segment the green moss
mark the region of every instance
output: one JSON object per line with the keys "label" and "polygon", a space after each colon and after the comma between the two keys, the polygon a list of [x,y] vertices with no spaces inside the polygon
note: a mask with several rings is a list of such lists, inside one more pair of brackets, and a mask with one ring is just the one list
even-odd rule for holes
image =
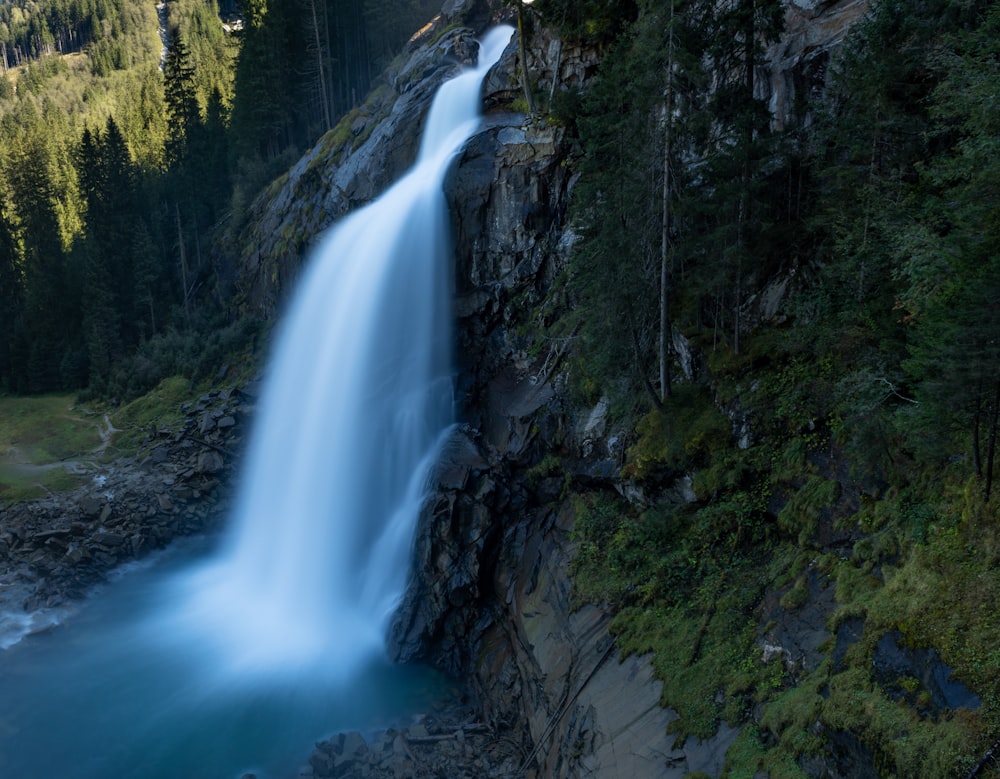
{"label": "green moss", "polygon": [[635,444],[629,449],[623,475],[630,478],[647,479],[663,470],[678,471],[709,462],[713,455],[728,447],[730,434],[728,422],[714,404],[704,388],[689,384],[680,386],[673,396],[666,401],[663,408],[651,411],[639,421],[636,430],[638,438]]}
{"label": "green moss", "polygon": [[795,610],[803,606],[808,600],[809,595],[806,577],[802,576],[796,581],[795,585],[782,596],[780,603],[783,608],[789,611]]}
{"label": "green moss", "polygon": [[801,768],[792,755],[778,747],[768,749],[763,745],[757,728],[749,723],[742,729],[734,743],[727,753],[723,774],[726,779],[757,779],[763,771],[770,779],[807,779],[808,775]]}
{"label": "green moss", "polygon": [[877,763],[892,770],[895,776],[920,778],[918,777],[964,775],[974,764],[976,729],[969,727],[971,717],[944,718],[937,721],[923,718],[905,703],[891,701],[871,679],[867,669],[857,668],[832,676],[829,686],[830,695],[823,707],[823,720],[828,726],[856,733],[875,753]]}
{"label": "green moss", "polygon": [[138,447],[152,429],[170,429],[178,425],[184,416],[180,406],[184,401],[189,400],[196,390],[188,379],[178,376],[162,380],[153,390],[129,403],[112,416],[114,426],[122,431],[116,442],[119,450],[127,453],[137,451]]}
{"label": "green moss", "polygon": [[839,491],[839,483],[817,476],[812,476],[800,488],[793,493],[778,515],[779,526],[788,534],[797,536],[800,545],[807,545],[816,532],[821,515],[825,510],[829,510],[836,501]]}
{"label": "green moss", "polygon": [[760,726],[774,735],[788,752],[797,757],[804,754],[812,754],[822,747],[822,738],[815,734],[813,726],[820,719],[824,701],[819,689],[825,684],[821,677],[818,682],[815,675],[799,685],[785,690],[766,706],[760,721]]}
{"label": "green moss", "polygon": [[680,737],[708,738],[716,733],[720,721],[725,720],[735,724],[745,717],[746,693],[778,673],[779,685],[782,672],[779,666],[768,667],[759,662],[753,619],[749,616],[751,603],[755,601],[754,571],[748,566],[736,566],[717,571],[692,591],[688,599],[669,607],[661,605],[637,605],[624,608],[610,626],[625,653],[645,654],[652,651],[654,672],[663,682],[662,702],[680,715],[670,726]]}

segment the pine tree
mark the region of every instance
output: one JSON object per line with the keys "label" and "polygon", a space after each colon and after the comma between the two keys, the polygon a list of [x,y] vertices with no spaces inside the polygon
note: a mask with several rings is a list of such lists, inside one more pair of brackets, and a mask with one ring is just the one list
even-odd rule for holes
{"label": "pine tree", "polygon": [[912,433],[926,439],[926,430],[957,433],[957,440],[965,443],[973,470],[982,483],[985,499],[990,500],[997,467],[997,446],[1000,435],[1000,277],[1000,255],[996,252],[1000,231],[1000,115],[989,109],[1000,87],[1000,9],[994,6],[979,29],[963,34],[950,43],[936,62],[944,72],[929,107],[940,139],[949,141],[948,148],[920,169],[919,185],[910,203],[912,217],[900,230],[902,297],[912,334],[907,369],[916,384],[920,419],[929,421],[929,426]]}
{"label": "pine tree", "polygon": [[62,358],[70,351],[78,348],[80,328],[80,289],[74,285],[63,242],[63,218],[67,213],[65,195],[60,186],[59,159],[63,151],[58,147],[59,139],[30,103],[21,103],[18,118],[23,127],[16,143],[8,149],[6,176],[10,191],[10,202],[16,206],[16,228],[21,250],[25,331],[29,345],[27,389],[33,392],[51,391],[65,386],[61,372]]}
{"label": "pine tree", "polygon": [[179,32],[175,30],[171,35],[171,39],[164,65],[164,91],[167,116],[167,134],[166,157],[168,165],[175,165],[184,161],[188,153],[188,137],[191,132],[200,122],[200,109],[196,89],[194,68],[190,61],[190,53]]}
{"label": "pine tree", "polygon": [[699,59],[690,55],[691,31],[687,26],[689,6],[682,13],[674,4],[643,3],[639,17],[604,60],[599,78],[585,98],[578,122],[585,155],[575,208],[584,236],[573,267],[586,314],[582,333],[592,370],[603,376],[629,375],[632,387],[643,388],[656,406],[671,392],[672,291],[676,202],[683,187],[678,160],[682,148],[690,143],[683,114],[692,81],[698,81]]}
{"label": "pine tree", "polygon": [[23,290],[18,249],[15,239],[13,224],[8,216],[5,204],[0,199],[0,387],[9,391],[21,391],[24,379],[22,359],[24,354],[25,340],[23,310]]}

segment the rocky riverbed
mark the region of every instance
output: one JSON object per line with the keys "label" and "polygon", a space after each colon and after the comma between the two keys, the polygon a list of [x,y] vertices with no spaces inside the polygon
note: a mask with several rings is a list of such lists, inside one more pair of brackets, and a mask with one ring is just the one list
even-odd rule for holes
{"label": "rocky riverbed", "polygon": [[420,715],[409,726],[388,729],[367,735],[356,732],[342,733],[318,743],[307,765],[300,769],[299,776],[320,779],[399,779],[414,777],[446,777],[450,779],[499,779],[504,777],[527,776],[521,769],[524,756],[513,740],[480,722],[475,708],[467,704],[451,703],[434,712]]}
{"label": "rocky riverbed", "polygon": [[229,493],[248,420],[254,405],[253,385],[244,388],[215,390],[183,405],[181,421],[170,427],[150,426],[139,448],[139,457],[122,457],[93,468],[88,484],[71,491],[0,508],[0,646],[10,645],[26,633],[50,626],[58,616],[121,565],[140,559],[180,537],[215,530],[226,515]]}

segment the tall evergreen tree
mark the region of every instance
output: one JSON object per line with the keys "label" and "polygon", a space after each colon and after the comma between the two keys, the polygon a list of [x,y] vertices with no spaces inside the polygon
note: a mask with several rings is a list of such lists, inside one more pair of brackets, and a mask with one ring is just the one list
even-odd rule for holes
{"label": "tall evergreen tree", "polygon": [[168,165],[177,165],[187,158],[189,134],[200,122],[201,115],[196,88],[194,67],[191,63],[188,49],[179,31],[173,30],[164,65],[164,91],[167,116],[167,134],[166,157]]}
{"label": "tall evergreen tree", "polygon": [[8,215],[6,205],[0,199],[0,324],[0,387],[9,391],[21,391],[23,382],[23,363],[25,344],[23,310],[23,289],[18,248],[15,240],[14,227]]}
{"label": "tall evergreen tree", "polygon": [[[899,275],[904,284],[901,296],[912,331],[908,367],[920,405],[917,416],[929,424],[915,428],[913,435],[928,439],[927,431],[937,431],[939,440],[949,434],[967,450],[974,473],[981,480],[987,501],[991,496],[997,467],[997,447],[1000,436],[1000,277],[1000,153],[1000,115],[989,108],[1000,88],[1000,10],[994,4],[979,29],[963,33],[949,43],[935,62],[943,73],[929,106],[939,138],[949,146],[920,168],[919,184],[909,202],[911,218],[901,226],[896,246],[902,250],[903,261]],[[939,455],[950,455],[947,447]]]}
{"label": "tall evergreen tree", "polygon": [[[63,356],[79,347],[79,288],[73,285],[71,272],[64,249],[61,213],[65,210],[64,194],[58,185],[59,138],[51,133],[43,117],[28,103],[24,103],[19,117],[22,127],[17,143],[8,149],[6,178],[9,185],[11,202],[16,205],[16,228],[22,251],[25,331],[29,340],[27,389],[35,393],[57,389],[67,384],[61,372]],[[71,380],[79,378],[73,370],[74,377],[64,377]]]}

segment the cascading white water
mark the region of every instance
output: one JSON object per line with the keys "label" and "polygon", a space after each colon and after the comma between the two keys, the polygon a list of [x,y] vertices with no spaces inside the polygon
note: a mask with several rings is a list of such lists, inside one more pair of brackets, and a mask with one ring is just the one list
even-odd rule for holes
{"label": "cascading white water", "polygon": [[442,180],[450,160],[477,126],[480,80],[514,33],[502,27],[483,40],[478,66],[444,85],[436,95],[416,166],[378,201],[335,226],[312,257],[281,329],[266,381],[229,535],[207,562],[191,565],[190,558],[205,552],[181,543],[93,598],[59,629],[27,638],[0,653],[0,776],[58,776],[67,779],[173,779],[180,776],[285,776],[290,760],[301,759],[317,737],[337,729],[362,729],[421,709],[444,693],[441,680],[425,669],[391,667],[384,659],[384,629],[405,588],[414,531],[428,469],[452,418],[448,276],[450,265]]}
{"label": "cascading white water", "polygon": [[505,49],[514,30],[502,28],[492,31],[481,44],[479,64],[444,84],[435,96],[416,165],[382,197],[338,223],[314,252],[281,328],[266,378],[229,538],[217,558],[185,582],[190,594],[180,600],[185,624],[211,636],[230,671],[282,671],[318,663],[344,673],[382,648],[386,626],[405,588],[413,535],[428,467],[452,418],[449,237],[442,181],[451,159],[478,126],[481,79]]}

